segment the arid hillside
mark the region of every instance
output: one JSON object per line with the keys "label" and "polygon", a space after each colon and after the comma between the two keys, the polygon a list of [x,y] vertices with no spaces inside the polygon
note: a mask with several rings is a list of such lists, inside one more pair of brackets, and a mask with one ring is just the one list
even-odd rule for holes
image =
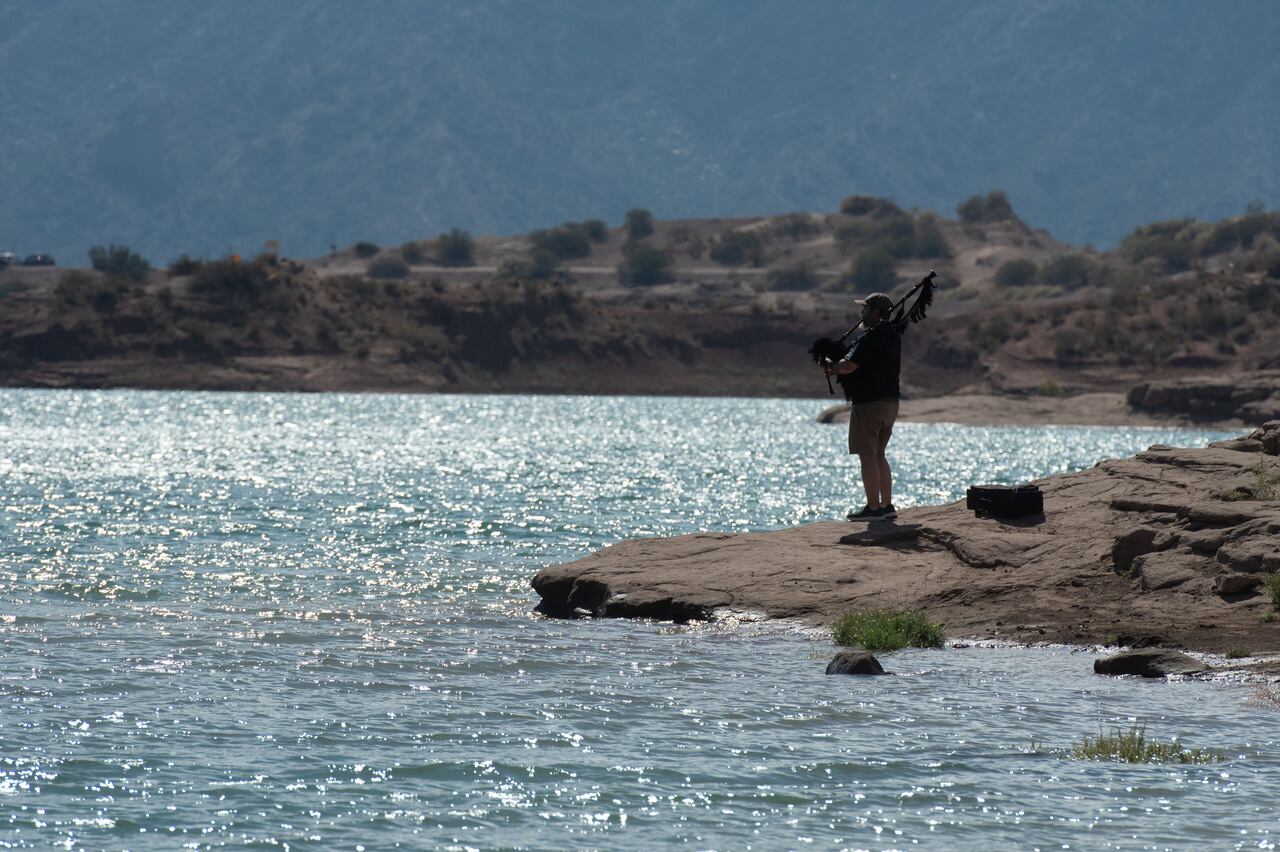
{"label": "arid hillside", "polygon": [[957,391],[1055,395],[1097,390],[1126,390],[1135,383],[1207,373],[1280,367],[1280,213],[1257,211],[1216,223],[1179,220],[1135,230],[1113,253],[1074,248],[1022,223],[999,192],[968,199],[955,220],[864,195],[846,198],[840,211],[733,220],[659,221],[637,209],[617,228],[598,221],[571,222],[516,238],[473,237],[461,231],[387,248],[361,243],[306,262],[273,257],[179,260],[159,270],[122,246],[94,253],[94,269],[12,268],[0,271],[0,382],[12,386],[637,393],[826,396],[826,384],[805,353],[812,338],[840,333],[857,317],[852,296],[878,290],[901,294],[931,268],[939,272],[939,288],[931,315],[908,334],[903,383],[916,397]]}

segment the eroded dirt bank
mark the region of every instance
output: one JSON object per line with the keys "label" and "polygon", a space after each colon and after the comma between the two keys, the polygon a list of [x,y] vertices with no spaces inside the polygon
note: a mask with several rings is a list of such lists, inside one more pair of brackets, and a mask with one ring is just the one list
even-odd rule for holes
{"label": "eroded dirt bank", "polygon": [[705,618],[722,609],[756,611],[823,624],[847,609],[921,608],[953,636],[1075,643],[1163,644],[1218,653],[1238,647],[1257,653],[1280,651],[1280,621],[1263,621],[1274,608],[1262,582],[1280,568],[1280,503],[1274,491],[1280,481],[1280,422],[1271,422],[1248,438],[1195,449],[1155,446],[1133,458],[1105,461],[1087,471],[1037,480],[1045,494],[1045,515],[1015,522],[976,517],[960,503],[901,510],[895,523],[824,522],[764,533],[695,535],[623,542],[571,563],[545,569],[532,580],[543,612],[556,616],[648,617],[679,620]]}

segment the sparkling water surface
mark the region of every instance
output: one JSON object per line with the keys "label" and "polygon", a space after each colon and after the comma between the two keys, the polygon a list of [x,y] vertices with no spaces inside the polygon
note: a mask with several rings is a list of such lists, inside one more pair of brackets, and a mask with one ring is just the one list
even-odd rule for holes
{"label": "sparkling water surface", "polygon": [[[1067,649],[952,648],[881,655],[894,678],[828,678],[821,673],[834,648],[825,636],[784,626],[545,620],[532,614],[534,572],[631,536],[768,528],[835,518],[861,502],[842,427],[814,423],[822,401],[595,397],[303,395],[0,391],[0,846],[23,848],[195,848],[259,845],[320,848],[1024,848],[1273,848],[1280,818],[1280,714],[1255,702],[1250,684],[1112,680],[1091,674],[1092,653]],[[1015,481],[1081,468],[1158,443],[1198,446],[1222,433],[1138,429],[1002,428],[899,424],[891,449],[900,507],[957,499],[973,481]],[[1072,760],[1062,753],[1083,736],[1140,722],[1150,738],[1221,750],[1218,764],[1133,766]]]}

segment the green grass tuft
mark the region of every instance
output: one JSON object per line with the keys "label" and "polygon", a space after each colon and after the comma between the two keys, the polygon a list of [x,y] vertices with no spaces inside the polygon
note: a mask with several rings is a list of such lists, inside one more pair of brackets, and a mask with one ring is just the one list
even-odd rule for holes
{"label": "green grass tuft", "polygon": [[1254,490],[1254,500],[1273,501],[1280,500],[1280,475],[1269,474],[1266,469],[1265,456],[1260,454],[1259,461],[1253,471],[1255,479]]}
{"label": "green grass tuft", "polygon": [[1232,648],[1227,651],[1225,655],[1227,659],[1239,659],[1251,657],[1251,653],[1248,649],[1238,648]]}
{"label": "green grass tuft", "polygon": [[1100,734],[1095,739],[1087,736],[1072,749],[1071,756],[1079,759],[1098,760],[1110,760],[1132,763],[1180,763],[1185,764],[1214,762],[1223,759],[1219,753],[1205,749],[1184,749],[1176,743],[1158,743],[1146,741],[1144,727],[1136,724],[1128,732],[1116,728],[1111,735]]}
{"label": "green grass tuft", "polygon": [[1272,573],[1266,577],[1264,584],[1264,588],[1268,594],[1274,607],[1280,610],[1280,573]]}
{"label": "green grass tuft", "polygon": [[1272,474],[1267,469],[1266,458],[1264,454],[1260,454],[1258,464],[1249,470],[1255,475],[1252,485],[1238,486],[1222,496],[1224,500],[1231,501],[1275,501],[1280,500],[1280,474]]}
{"label": "green grass tuft", "polygon": [[1262,615],[1260,619],[1261,623],[1272,623],[1276,621],[1276,613],[1272,612],[1269,612]]}
{"label": "green grass tuft", "polygon": [[833,630],[834,641],[840,645],[860,647],[870,651],[882,651],[895,650],[907,647],[942,647],[945,638],[941,624],[930,623],[922,612],[912,611],[876,610],[860,612],[847,612],[836,621]]}

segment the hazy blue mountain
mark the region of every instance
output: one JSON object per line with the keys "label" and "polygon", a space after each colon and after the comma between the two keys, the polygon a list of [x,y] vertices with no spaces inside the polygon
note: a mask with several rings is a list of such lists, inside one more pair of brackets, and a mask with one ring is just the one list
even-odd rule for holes
{"label": "hazy blue mountain", "polygon": [[872,2],[761,0],[405,2],[186,0],[17,0],[0,4],[0,188],[0,249],[54,252],[62,262],[81,262],[90,243],[126,242],[162,263],[180,253],[252,252],[273,236],[297,257],[363,238],[390,244],[456,227],[504,234],[597,215],[615,224],[631,206],[646,206],[663,219],[833,209],[849,193],[885,194],[906,205],[950,211],[967,195],[1003,187],[1026,220],[1070,241],[1111,244],[1137,223],[1183,215],[1218,217],[1240,211],[1249,200],[1280,201],[1280,2]]}

